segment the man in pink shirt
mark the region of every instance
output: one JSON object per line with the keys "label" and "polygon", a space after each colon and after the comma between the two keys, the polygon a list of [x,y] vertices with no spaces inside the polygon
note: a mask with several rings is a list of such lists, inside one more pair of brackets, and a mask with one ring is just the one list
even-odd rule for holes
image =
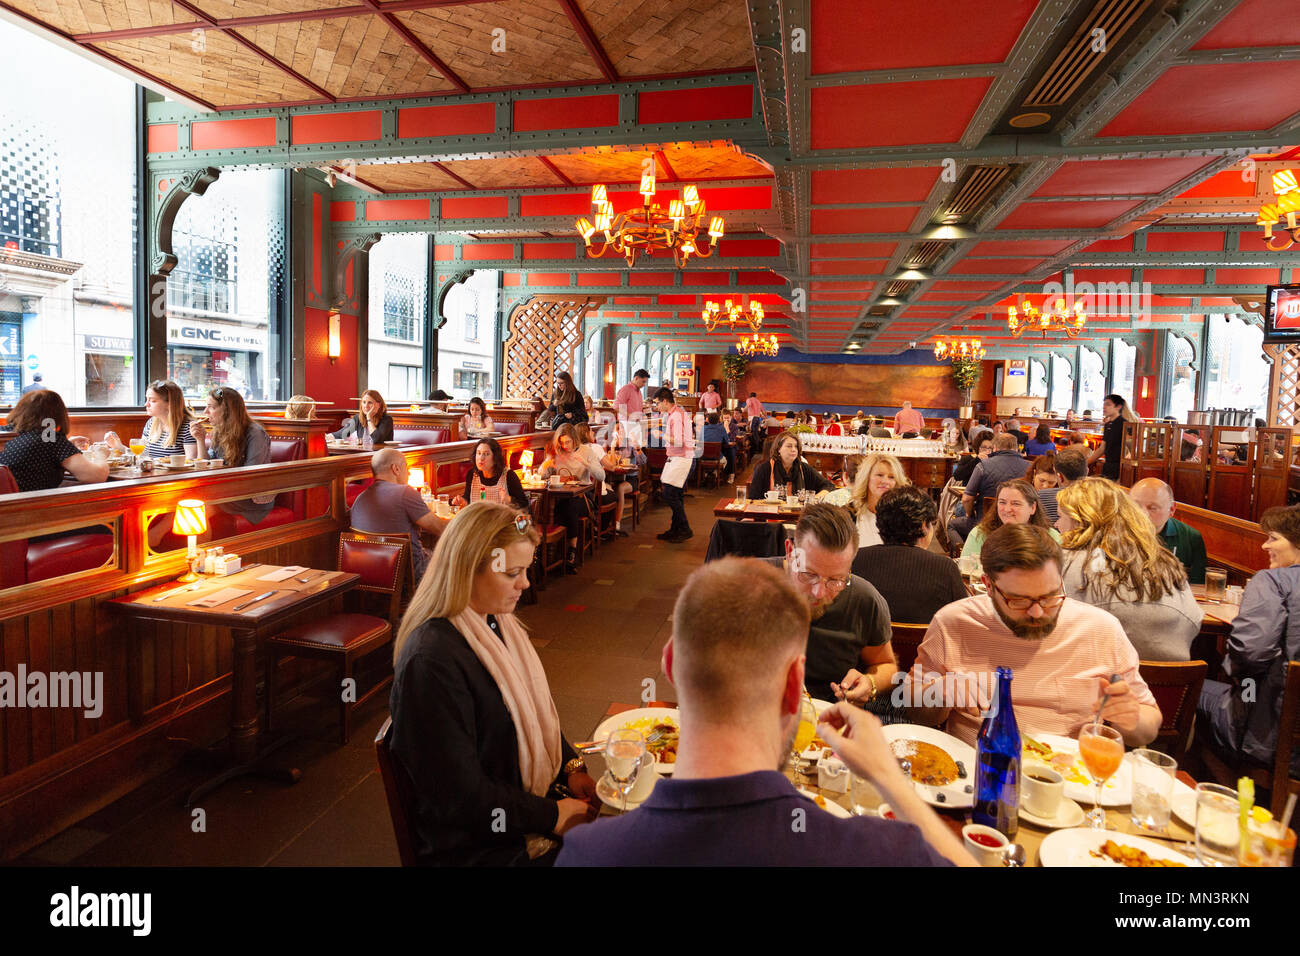
{"label": "man in pink shirt", "polygon": [[634,374],[631,381],[617,391],[615,399],[615,409],[618,420],[623,422],[639,420],[643,414],[643,404],[642,391],[650,377],[648,371],[639,368]]}
{"label": "man in pink shirt", "polygon": [[761,419],[766,418],[763,403],[758,399],[756,392],[752,392],[746,402],[746,417],[752,421],[755,417]]}
{"label": "man in pink shirt", "polygon": [[656,407],[662,417],[662,425],[658,436],[666,450],[667,460],[660,476],[664,499],[672,510],[672,522],[669,530],[657,536],[661,539],[677,544],[694,536],[684,510],[683,490],[694,458],[695,444],[694,433],[688,413],[675,403],[671,389],[664,387],[654,395]]}
{"label": "man in pink shirt", "polygon": [[[1006,524],[988,537],[980,554],[987,593],[949,604],[935,615],[920,646],[914,668],[892,695],[895,706],[908,708],[914,721],[934,726],[944,724],[947,732],[974,746],[982,723],[981,712],[996,695],[993,671],[1000,665],[1013,670],[1012,695],[1016,719],[1022,734],[1054,734],[1075,738],[1083,725],[1093,720],[1104,694],[1111,694],[1101,717],[1121,732],[1127,747],[1142,747],[1155,738],[1161,723],[1160,709],[1139,672],[1139,656],[1116,619],[1104,610],[1064,597],[1060,568],[1063,554],[1045,527]],[[1117,673],[1122,679],[1111,685],[1108,678]]]}
{"label": "man in pink shirt", "polygon": [[906,401],[895,419],[894,430],[896,435],[902,436],[910,432],[919,435],[924,427],[924,418],[919,411],[914,410],[910,401]]}
{"label": "man in pink shirt", "polygon": [[723,401],[721,396],[716,390],[714,385],[711,381],[707,386],[705,392],[701,394],[699,402],[699,407],[706,412],[718,410],[721,406]]}

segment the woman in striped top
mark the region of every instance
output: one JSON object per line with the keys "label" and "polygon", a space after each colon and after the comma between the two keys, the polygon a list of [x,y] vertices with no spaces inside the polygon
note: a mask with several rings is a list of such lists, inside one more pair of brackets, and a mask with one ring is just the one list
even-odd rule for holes
{"label": "woman in striped top", "polygon": [[149,385],[146,392],[145,412],[150,416],[144,432],[147,456],[151,458],[161,458],[184,453],[187,459],[197,456],[197,448],[189,427],[192,416],[179,385],[169,380],[158,380]]}

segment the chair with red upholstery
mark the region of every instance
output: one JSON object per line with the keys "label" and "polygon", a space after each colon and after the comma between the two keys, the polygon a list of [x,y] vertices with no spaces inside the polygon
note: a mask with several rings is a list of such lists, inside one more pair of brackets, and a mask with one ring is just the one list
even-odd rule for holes
{"label": "chair with red upholstery", "polygon": [[722,451],[722,443],[718,441],[707,441],[702,443],[702,452],[696,463],[696,470],[695,479],[696,487],[702,487],[703,477],[707,474],[713,477],[715,487],[720,487],[720,480],[725,460]]}
{"label": "chair with red upholstery", "polygon": [[376,755],[383,783],[402,866],[417,866],[415,851],[416,840],[413,822],[416,818],[416,798],[414,786],[407,772],[392,752],[389,740],[392,722],[390,717],[384,721],[375,738]]}
{"label": "chair with red upholstery", "polygon": [[[267,730],[270,731],[275,697],[275,677],[279,658],[287,655],[328,660],[338,667],[338,687],[352,678],[355,664],[359,659],[390,644],[397,624],[402,591],[409,561],[409,544],[369,540],[364,536],[342,533],[339,542],[339,570],[362,576],[356,592],[385,596],[387,600],[386,617],[360,613],[345,613],[291,628],[267,639],[268,672],[267,683]],[[390,668],[385,678],[353,701],[347,701],[340,692],[340,734],[345,745],[350,737],[350,722],[352,710],[385,689],[393,681]]]}
{"label": "chair with red upholstery", "polygon": [[528,430],[526,422],[494,421],[494,430],[503,435],[519,435],[527,433]]}
{"label": "chair with red upholstery", "polygon": [[107,528],[102,531],[87,530],[46,538],[30,540],[27,544],[25,562],[25,575],[28,583],[100,568],[113,557],[115,544],[114,536]]}
{"label": "chair with red upholstery", "polygon": [[423,446],[447,443],[451,441],[450,427],[423,427],[407,425],[397,425],[394,429],[394,439],[397,443]]}
{"label": "chair with red upholstery", "polygon": [[1177,662],[1139,661],[1139,671],[1154,697],[1163,717],[1155,742],[1168,742],[1168,752],[1181,766],[1184,761],[1204,681],[1208,671],[1208,664],[1201,660]]}

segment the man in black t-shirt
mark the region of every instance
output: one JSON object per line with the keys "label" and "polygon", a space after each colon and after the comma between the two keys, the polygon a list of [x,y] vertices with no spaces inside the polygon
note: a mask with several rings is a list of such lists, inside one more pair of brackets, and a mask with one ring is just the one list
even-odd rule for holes
{"label": "man in black t-shirt", "polygon": [[1122,442],[1126,405],[1124,399],[1115,393],[1105,397],[1103,403],[1104,424],[1102,445],[1096,449],[1088,459],[1089,466],[1100,458],[1104,459],[1101,476],[1114,481],[1119,480],[1122,451]]}

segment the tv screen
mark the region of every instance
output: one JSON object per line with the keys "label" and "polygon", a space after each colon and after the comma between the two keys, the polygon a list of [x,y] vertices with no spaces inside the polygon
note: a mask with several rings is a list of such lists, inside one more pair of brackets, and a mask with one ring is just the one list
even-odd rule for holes
{"label": "tv screen", "polygon": [[1266,292],[1264,318],[1264,343],[1275,344],[1291,344],[1300,343],[1300,282],[1286,285],[1269,285]]}

